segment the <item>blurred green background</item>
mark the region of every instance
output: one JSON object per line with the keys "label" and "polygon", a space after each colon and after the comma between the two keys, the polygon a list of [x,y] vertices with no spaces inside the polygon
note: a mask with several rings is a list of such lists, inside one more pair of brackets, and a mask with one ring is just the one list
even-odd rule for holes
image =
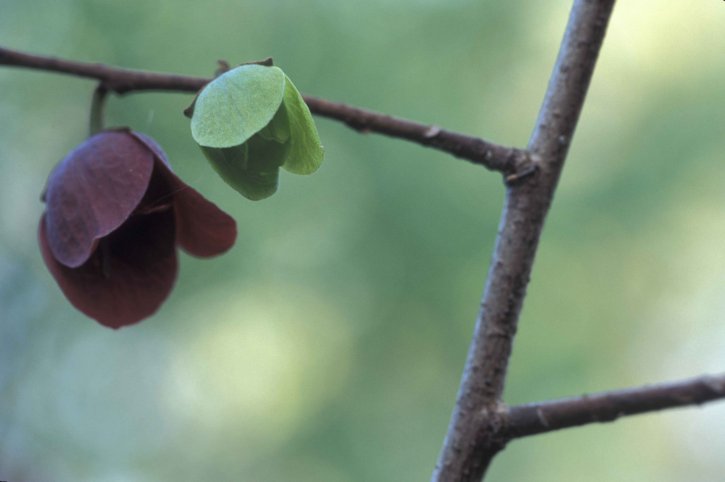
{"label": "blurred green background", "polygon": [[[220,181],[192,142],[183,111],[193,96],[177,94],[137,94],[110,100],[109,125],[129,125],[160,141],[180,176],[237,218],[241,234],[233,251],[222,257],[202,262],[184,255],[176,290],[155,317],[114,333],[77,313],[64,299],[42,263],[35,241],[42,186],[51,167],[85,137],[92,81],[0,67],[0,480],[19,481],[421,481],[429,478],[449,420],[497,227],[503,191],[499,176],[436,151],[374,135],[360,135],[335,122],[317,119],[327,158],[317,175],[306,177],[283,174],[279,193],[262,203],[248,202]],[[634,0],[618,4],[543,239],[515,346],[506,400],[521,403],[725,370],[725,7],[722,2],[654,2]],[[569,3],[450,0],[293,1],[85,0],[1,0],[0,45],[38,53],[145,69],[211,76],[219,58],[236,64],[272,55],[302,92],[443,126],[506,144],[524,146],[534,122],[568,14]],[[725,403],[560,432],[515,442],[496,459],[487,481],[722,481],[725,468]]]}

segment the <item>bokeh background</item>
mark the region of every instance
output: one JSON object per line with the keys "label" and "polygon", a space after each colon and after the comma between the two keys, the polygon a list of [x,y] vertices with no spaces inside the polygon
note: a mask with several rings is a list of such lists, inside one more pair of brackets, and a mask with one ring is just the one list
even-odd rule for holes
{"label": "bokeh background", "polygon": [[[194,145],[182,112],[193,96],[177,94],[136,94],[110,100],[108,124],[132,126],[162,143],[179,175],[237,218],[241,234],[234,250],[222,257],[202,262],[184,255],[176,289],[157,315],[135,326],[113,332],[84,317],[66,302],[42,263],[35,240],[43,184],[53,165],[85,137],[92,82],[53,74],[0,67],[0,479],[16,482],[227,481],[427,481],[448,423],[495,236],[504,191],[498,175],[435,151],[374,135],[360,135],[331,120],[317,120],[327,155],[322,168],[310,178],[283,174],[279,193],[264,202],[248,202],[220,181]],[[631,0],[618,4],[543,239],[515,347],[506,397],[511,404],[725,371],[725,4],[721,2],[658,2]],[[0,45],[45,54],[143,69],[211,76],[219,58],[236,64],[272,55],[303,92],[458,130],[510,145],[526,145],[568,15],[569,1],[518,2],[458,0],[246,0],[201,2],[188,0],[1,0]],[[495,461],[487,481],[722,481],[725,470],[725,404],[715,404],[535,437],[514,443]]]}

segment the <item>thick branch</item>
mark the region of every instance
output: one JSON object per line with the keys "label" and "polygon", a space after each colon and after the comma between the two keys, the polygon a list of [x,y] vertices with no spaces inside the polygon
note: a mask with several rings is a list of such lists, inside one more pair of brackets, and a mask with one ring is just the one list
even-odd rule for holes
{"label": "thick branch", "polygon": [[506,444],[500,427],[501,399],[514,337],[541,232],[581,109],[615,0],[575,0],[557,60],[529,147],[530,152],[538,159],[538,174],[508,188],[496,245],[490,266],[487,281],[456,404],[441,454],[432,478],[436,482],[472,482],[482,478],[491,460]]}
{"label": "thick branch", "polygon": [[528,404],[510,408],[505,430],[507,438],[518,438],[557,430],[565,428],[600,422],[611,422],[620,417],[684,406],[697,405],[716,400],[725,399],[725,373],[717,376],[706,376],[673,383],[642,387],[602,393],[567,399]]}
{"label": "thick branch", "polygon": [[[522,150],[498,145],[478,138],[444,130],[436,126],[426,125],[305,95],[305,101],[314,114],[342,122],[356,130],[364,132],[373,132],[410,141],[440,150],[506,175],[515,177],[530,170],[531,166],[528,154]],[[60,73],[99,80],[105,88],[118,94],[147,91],[197,92],[211,79],[172,74],[150,72],[106,66],[102,64],[73,61],[24,53],[0,47],[0,65],[13,66]]]}

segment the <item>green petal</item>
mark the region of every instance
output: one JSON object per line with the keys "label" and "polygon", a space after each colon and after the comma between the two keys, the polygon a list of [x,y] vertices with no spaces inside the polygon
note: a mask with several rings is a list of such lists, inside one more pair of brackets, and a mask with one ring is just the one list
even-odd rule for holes
{"label": "green petal", "polygon": [[266,126],[273,118],[279,109],[285,95],[285,75],[280,68],[249,64],[232,69],[213,80],[202,89],[195,102],[191,125],[192,137],[201,147],[228,148],[241,145]]}
{"label": "green petal", "polygon": [[290,143],[289,153],[282,167],[288,171],[297,174],[310,174],[318,169],[322,162],[324,153],[318,133],[310,111],[299,92],[289,78],[285,76],[286,84],[282,106],[286,112],[289,121]]}
{"label": "green petal", "polygon": [[214,168],[224,180],[228,184],[247,198],[253,200],[260,200],[268,197],[275,193],[278,185],[279,167],[287,156],[289,145],[267,140],[259,136],[255,136],[245,144],[229,148],[210,148],[202,146],[202,150]]}

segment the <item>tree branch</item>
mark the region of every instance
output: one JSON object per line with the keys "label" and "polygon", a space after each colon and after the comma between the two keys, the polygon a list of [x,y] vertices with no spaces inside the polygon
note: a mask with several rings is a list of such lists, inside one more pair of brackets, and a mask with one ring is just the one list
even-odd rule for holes
{"label": "tree branch", "polygon": [[[532,163],[526,151],[489,142],[479,138],[445,130],[436,126],[422,124],[310,96],[303,96],[311,111],[317,115],[342,122],[359,132],[372,132],[409,141],[446,152],[454,156],[502,173],[510,180],[529,173],[532,169]],[[153,91],[182,92],[195,93],[212,79],[119,68],[96,63],[87,63],[31,54],[0,47],[0,65],[47,71],[95,79],[101,82],[105,88],[120,95],[132,92]]]}
{"label": "tree branch", "polygon": [[707,376],[666,384],[655,385],[601,393],[573,398],[521,405],[510,408],[507,418],[505,432],[508,438],[513,439],[593,423],[613,421],[620,417],[684,406],[697,405],[725,398],[725,373],[715,376]]}
{"label": "tree branch", "polygon": [[469,482],[480,481],[492,459],[504,447],[507,440],[501,431],[501,399],[514,337],[541,232],[585,97],[615,0],[575,0],[566,31],[536,126],[529,144],[529,150],[538,160],[538,173],[507,189],[505,204],[481,306],[450,425],[432,480],[436,482]]}
{"label": "tree branch", "polygon": [[525,150],[497,145],[481,139],[445,130],[436,126],[422,124],[317,98],[305,96],[305,100],[314,114],[340,121],[360,132],[373,132],[396,138],[401,138],[446,152],[456,157],[462,158],[483,166],[491,170],[498,171],[510,176],[525,175],[532,165],[529,155]]}

